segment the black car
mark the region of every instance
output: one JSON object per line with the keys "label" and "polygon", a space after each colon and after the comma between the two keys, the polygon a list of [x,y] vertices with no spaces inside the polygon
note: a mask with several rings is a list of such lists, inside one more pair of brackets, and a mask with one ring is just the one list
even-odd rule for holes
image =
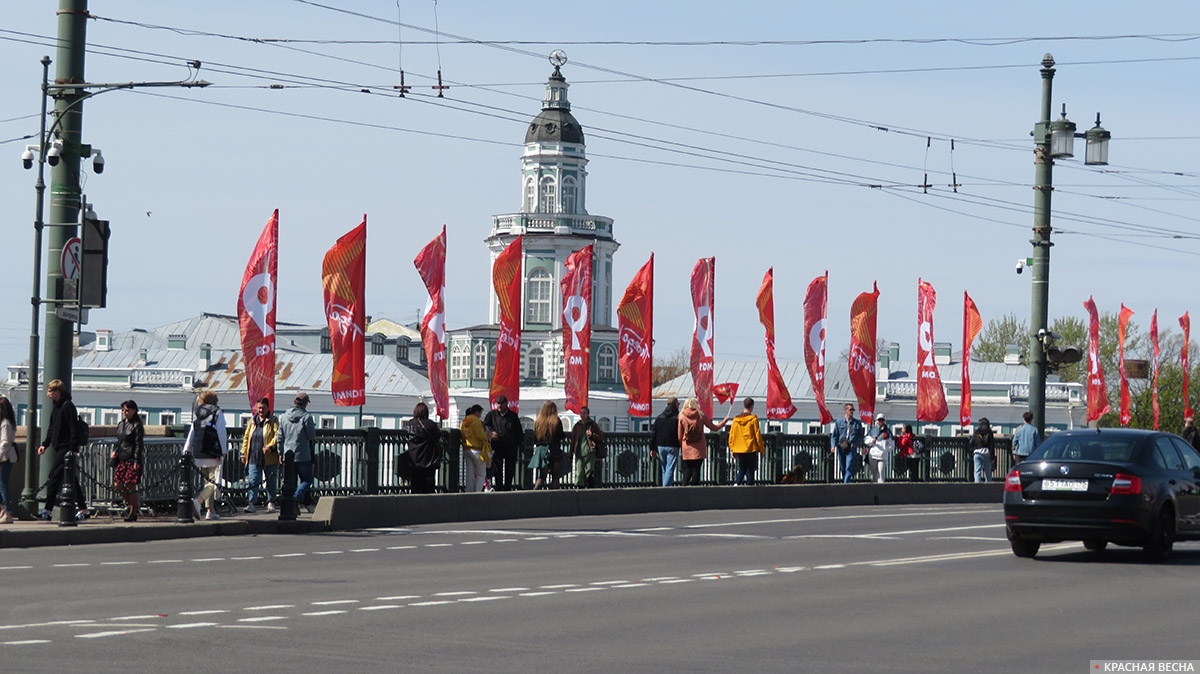
{"label": "black car", "polygon": [[1004,508],[1007,536],[1017,557],[1035,557],[1042,543],[1078,540],[1089,550],[1102,551],[1109,544],[1142,547],[1148,560],[1163,561],[1168,557],[1176,540],[1200,539],[1200,453],[1176,434],[1145,430],[1105,428],[1054,433],[1007,475],[1004,494]]}

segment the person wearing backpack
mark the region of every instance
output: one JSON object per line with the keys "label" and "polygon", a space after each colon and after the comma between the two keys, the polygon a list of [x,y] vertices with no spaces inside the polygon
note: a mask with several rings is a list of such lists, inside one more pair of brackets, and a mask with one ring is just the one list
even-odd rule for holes
{"label": "person wearing backpack", "polygon": [[198,397],[198,404],[193,413],[193,421],[184,445],[184,451],[190,454],[195,465],[202,475],[203,485],[194,502],[197,516],[200,516],[202,507],[208,511],[203,517],[208,520],[219,520],[215,507],[219,492],[218,484],[224,457],[228,450],[227,431],[223,413],[218,404],[218,395],[210,390],[201,392]]}
{"label": "person wearing backpack", "polygon": [[[38,454],[42,455],[49,449],[54,449],[53,462],[47,482],[46,505],[38,514],[39,519],[48,521],[52,519],[51,514],[57,502],[64,477],[66,454],[76,449],[78,444],[77,435],[78,415],[70,394],[62,380],[56,379],[47,383],[47,395],[53,404],[45,438],[38,450]],[[77,518],[84,518],[88,516],[83,492],[80,486],[77,471],[71,475],[78,510]]]}
{"label": "person wearing backpack", "polygon": [[748,396],[744,401],[743,413],[733,419],[729,432],[728,445],[731,452],[737,460],[738,468],[734,483],[742,485],[753,485],[759,462],[759,457],[764,451],[764,443],[760,427],[760,419],[753,413],[754,400]]}
{"label": "person wearing backpack", "polygon": [[718,432],[730,420],[728,415],[720,423],[715,423],[702,413],[695,398],[689,398],[685,402],[679,417],[677,433],[681,444],[682,466],[682,485],[699,485],[702,464],[707,456],[707,443],[704,431],[705,427]]}
{"label": "person wearing backpack", "polygon": [[316,438],[316,426],[314,418],[307,410],[310,400],[307,393],[301,392],[294,399],[292,408],[280,419],[277,444],[283,457],[290,451],[293,455],[297,485],[294,493],[294,497],[297,507],[304,506],[309,514],[314,513],[314,506],[311,500],[311,488],[314,476],[313,465],[313,448]]}

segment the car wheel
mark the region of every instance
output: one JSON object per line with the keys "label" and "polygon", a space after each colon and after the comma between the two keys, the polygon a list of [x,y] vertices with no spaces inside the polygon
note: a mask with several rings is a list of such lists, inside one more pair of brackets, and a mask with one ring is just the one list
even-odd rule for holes
{"label": "car wheel", "polygon": [[1087,550],[1095,552],[1101,552],[1105,550],[1109,542],[1102,540],[1084,540],[1083,545]]}
{"label": "car wheel", "polygon": [[1014,555],[1021,558],[1034,558],[1040,548],[1040,542],[1025,540],[1015,536],[1010,539],[1012,551]]}
{"label": "car wheel", "polygon": [[1175,520],[1173,508],[1166,504],[1160,512],[1149,538],[1143,548],[1144,555],[1149,562],[1161,562],[1166,560],[1172,551],[1175,535]]}

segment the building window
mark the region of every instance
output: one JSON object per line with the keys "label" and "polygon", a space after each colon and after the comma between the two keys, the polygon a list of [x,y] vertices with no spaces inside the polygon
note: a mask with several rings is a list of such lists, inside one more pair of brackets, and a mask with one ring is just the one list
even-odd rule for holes
{"label": "building window", "polygon": [[146,412],[140,410],[139,416],[144,426],[148,424],[148,416]]}
{"label": "building window", "polygon": [[598,380],[602,382],[613,382],[616,378],[616,352],[612,345],[606,344],[601,346],[598,352]]}
{"label": "building window", "polygon": [[337,429],[337,419],[333,416],[321,416],[319,422],[319,427],[322,429]]}
{"label": "building window", "polygon": [[556,212],[556,208],[555,191],[556,189],[554,177],[549,176],[541,178],[538,211],[544,213],[551,213]]}
{"label": "building window", "polygon": [[250,422],[253,417],[253,415],[246,413],[244,413],[239,416],[239,425],[244,428],[248,426]]}
{"label": "building window", "polygon": [[120,413],[113,411],[105,411],[103,414],[103,425],[108,426],[114,426],[118,424],[120,419]]}
{"label": "building window", "polygon": [[175,412],[161,412],[159,420],[160,425],[168,426],[173,425],[177,423],[176,416]]}
{"label": "building window", "polygon": [[79,420],[84,422],[90,425],[94,423],[93,420],[93,413],[90,411],[78,411],[77,415]]}
{"label": "building window", "polygon": [[409,357],[409,345],[407,341],[402,338],[397,340],[396,347],[396,357],[398,361],[408,361]]}
{"label": "building window", "polygon": [[543,351],[540,347],[536,347],[529,350],[527,358],[527,364],[526,375],[528,379],[542,379],[544,376],[544,355]]}
{"label": "building window", "polygon": [[606,433],[611,432],[613,423],[611,419],[607,417],[602,417],[597,420],[597,422],[601,430]]}
{"label": "building window", "polygon": [[372,416],[363,416],[360,428],[371,428],[377,426],[377,422],[376,417]]}
{"label": "building window", "polygon": [[562,196],[562,212],[573,215],[576,211],[576,183],[574,178],[568,177],[563,179]]}
{"label": "building window", "polygon": [[525,182],[525,190],[523,208],[524,212],[532,212],[536,206],[536,184],[533,177],[528,177]]}
{"label": "building window", "polygon": [[487,378],[488,366],[488,348],[486,344],[481,342],[475,345],[474,350],[472,379],[477,380],[483,380]]}
{"label": "building window", "polygon": [[320,352],[323,354],[327,354],[332,353],[332,346],[328,328],[323,328],[321,332],[320,343]]}
{"label": "building window", "polygon": [[534,270],[528,277],[526,292],[526,323],[546,324],[550,323],[553,292],[553,279],[548,271],[539,268]]}
{"label": "building window", "polygon": [[468,378],[469,370],[469,357],[470,359],[469,345],[460,342],[453,345],[451,354],[450,367],[450,379],[462,381]]}
{"label": "building window", "polygon": [[383,334],[376,334],[372,336],[371,355],[384,355],[385,342],[385,338]]}

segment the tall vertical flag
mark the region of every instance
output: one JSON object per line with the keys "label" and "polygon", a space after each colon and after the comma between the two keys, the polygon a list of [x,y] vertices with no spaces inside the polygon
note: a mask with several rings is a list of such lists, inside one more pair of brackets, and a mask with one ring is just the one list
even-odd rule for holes
{"label": "tall vertical flag", "polygon": [[699,259],[691,274],[691,289],[695,318],[694,331],[690,354],[690,364],[696,398],[702,413],[711,419],[713,415],[714,348],[715,338],[713,318],[715,257]]}
{"label": "tall vertical flag", "polygon": [[449,392],[446,357],[445,312],[444,298],[445,292],[445,271],[447,248],[446,228],[444,224],[441,233],[422,249],[413,261],[430,295],[421,324],[420,332],[427,365],[428,378],[438,417],[445,419],[449,417]]}
{"label": "tall vertical flag", "polygon": [[566,410],[578,413],[581,408],[588,405],[590,356],[592,288],[594,245],[589,245],[568,255],[562,280],[563,306],[562,321],[565,368],[564,393]]}
{"label": "tall vertical flag", "polygon": [[849,376],[859,404],[860,418],[868,423],[872,422],[876,393],[876,332],[878,296],[877,283],[873,283],[873,290],[868,293],[862,293],[852,302],[850,313],[850,331],[851,335],[848,368]]}
{"label": "tall vertical flag", "polygon": [[325,255],[322,270],[324,301],[333,354],[333,367],[331,386],[334,403],[339,406],[356,406],[365,404],[365,276],[366,214],[362,223],[338,239]]}
{"label": "tall vertical flag", "polygon": [[1091,296],[1083,305],[1089,315],[1088,377],[1087,382],[1087,412],[1086,421],[1090,422],[1098,419],[1110,410],[1103,367],[1100,361],[1099,342],[1100,322],[1096,306]]}
{"label": "tall vertical flag", "polygon": [[916,417],[918,421],[942,421],[949,413],[939,372],[934,359],[933,347],[934,339],[933,314],[936,304],[936,293],[931,284],[918,278],[918,364]]}
{"label": "tall vertical flag", "polygon": [[633,277],[617,307],[619,351],[619,368],[626,393],[630,403],[629,412],[630,416],[647,417],[651,416],[653,321],[654,253]]}
{"label": "tall vertical flag", "polygon": [[499,336],[497,341],[496,360],[489,392],[489,402],[493,407],[500,395],[508,399],[508,407],[515,412],[519,411],[520,384],[521,310],[522,255],[523,237],[519,236],[496,257],[493,266],[493,285],[499,304]]}
{"label": "tall vertical flag", "polygon": [[824,275],[814,278],[808,286],[804,302],[804,330],[805,338],[804,355],[811,386],[819,412],[821,425],[832,422],[833,418],[827,407],[825,397],[825,350],[827,307],[827,291],[828,271]]}
{"label": "tall vertical flag", "polygon": [[964,290],[964,307],[961,388],[960,407],[960,426],[969,426],[972,420],[972,396],[970,374],[969,369],[971,348],[975,339],[981,331],[982,323],[980,314],[975,303]]}
{"label": "tall vertical flag", "polygon": [[1187,311],[1179,319],[1179,323],[1181,327],[1183,334],[1181,353],[1182,383],[1182,394],[1185,412],[1185,416],[1194,416],[1194,412],[1190,404],[1189,387],[1189,376],[1190,372],[1189,359],[1190,331],[1190,319]]}
{"label": "tall vertical flag", "polygon": [[767,419],[787,419],[794,415],[796,411],[775,357],[775,339],[773,285],[773,268],[768,268],[756,297],[756,304],[759,314],[759,319],[765,330],[765,342],[768,371],[767,412]]}
{"label": "tall vertical flag", "polygon": [[1160,415],[1159,394],[1158,386],[1160,359],[1160,351],[1157,320],[1157,309],[1155,309],[1152,315],[1150,327],[1150,337],[1152,345],[1153,366],[1152,385],[1152,397],[1153,429],[1159,430]]}
{"label": "tall vertical flag", "polygon": [[275,342],[278,239],[278,208],[267,222],[253,250],[244,273],[238,297],[237,309],[250,409],[262,398],[270,400],[270,409],[274,410],[275,372],[276,355]]}
{"label": "tall vertical flag", "polygon": [[1122,304],[1118,321],[1118,360],[1120,395],[1120,407],[1119,416],[1121,425],[1127,426],[1131,420],[1129,385],[1125,367],[1125,347],[1128,322],[1134,312]]}

